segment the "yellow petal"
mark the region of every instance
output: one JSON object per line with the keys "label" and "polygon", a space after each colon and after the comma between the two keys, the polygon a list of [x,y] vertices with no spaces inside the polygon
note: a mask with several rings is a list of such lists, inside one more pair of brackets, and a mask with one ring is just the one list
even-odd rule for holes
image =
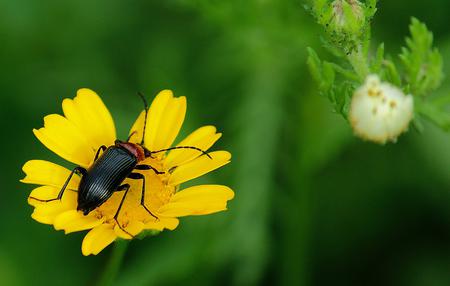
{"label": "yellow petal", "polygon": [[45,224],[53,224],[55,218],[61,213],[67,210],[68,209],[64,208],[59,204],[57,204],[53,202],[52,201],[49,205],[49,206],[43,207],[45,206],[37,206],[34,210],[31,216],[33,219],[40,223]]}
{"label": "yellow petal", "polygon": [[159,216],[158,220],[154,220],[146,223],[144,227],[145,229],[162,231],[164,229],[174,230],[178,225],[180,221],[176,218],[170,217],[163,217]]}
{"label": "yellow petal", "polygon": [[204,155],[199,157],[192,161],[188,163],[178,167],[174,170],[169,179],[169,185],[178,185],[189,180],[196,178],[214,170],[230,162],[231,156],[230,152],[224,151],[217,151],[209,153],[212,159]]}
{"label": "yellow petal", "polygon": [[138,117],[130,130],[129,135],[130,136],[131,135],[129,142],[136,143],[141,143],[143,133],[144,119],[145,115],[145,111],[142,111]]}
{"label": "yellow petal", "polygon": [[41,223],[46,224],[53,224],[56,217],[62,213],[74,208],[69,204],[58,201],[50,201],[52,202],[43,203],[39,205],[36,206],[33,213],[32,214],[32,218]]}
{"label": "yellow petal", "polygon": [[[221,136],[221,133],[216,133],[216,128],[213,126],[205,126],[198,129],[192,133],[176,146],[193,146],[205,151],[209,149]],[[167,156],[164,162],[165,169],[169,169],[175,166],[179,166],[192,160],[196,158],[202,154],[202,153],[197,150],[187,149],[175,149],[170,152]]]}
{"label": "yellow petal", "polygon": [[126,239],[131,239],[142,231],[144,227],[144,223],[140,222],[142,221],[136,221],[134,220],[130,222],[122,229],[117,225],[115,225],[114,230],[116,235],[121,238]]}
{"label": "yellow petal", "polygon": [[113,228],[113,224],[103,224],[96,227],[89,232],[84,238],[82,244],[82,253],[86,256],[91,254],[96,255],[106,247],[110,244],[115,241],[116,235]]}
{"label": "yellow petal", "polygon": [[186,109],[186,98],[184,97],[174,98],[171,90],[163,90],[154,99],[149,109],[145,138],[145,146],[152,151],[156,151],[170,147],[178,134],[184,120]]}
{"label": "yellow petal", "polygon": [[58,215],[55,219],[53,223],[56,230],[64,230],[66,234],[73,232],[85,230],[94,228],[94,227],[98,226],[104,222],[104,218],[99,219],[93,215],[89,215],[85,216],[80,212],[74,209],[62,213]]}
{"label": "yellow petal", "polygon": [[94,158],[96,150],[88,144],[83,133],[71,122],[64,117],[56,114],[52,114],[44,117],[44,127],[39,129],[40,130],[34,129],[33,131],[36,137],[49,149],[61,157],[71,162],[86,168]]}
{"label": "yellow petal", "polygon": [[226,211],[227,201],[232,199],[234,196],[234,192],[228,187],[220,185],[202,185],[188,188],[177,193],[170,199],[169,203],[161,207],[158,212],[159,213],[165,216],[169,216],[178,217],[190,215],[203,215],[213,213],[224,210]]}
{"label": "yellow petal", "polygon": [[[39,160],[30,160],[24,164],[23,168],[22,168],[26,175],[26,177],[20,181],[24,183],[43,185],[51,186],[61,188],[64,184],[68,178],[71,172],[67,169],[63,167],[53,163],[47,161]],[[77,190],[81,178],[74,174],[66,189]]]}
{"label": "yellow petal", "polygon": [[55,187],[49,186],[41,186],[33,190],[28,198],[28,203],[33,206],[37,207],[38,206],[44,206],[46,205],[50,206],[62,204],[67,208],[76,208],[77,204],[77,196],[76,192],[68,190],[63,194],[61,201],[43,202],[38,200],[43,200],[56,199],[61,189]]}
{"label": "yellow petal", "polygon": [[77,91],[77,96],[73,99],[64,99],[62,106],[65,117],[79,129],[91,147],[96,150],[102,145],[109,146],[113,144],[116,137],[116,132],[114,123],[110,113],[99,96],[94,91],[84,88]]}

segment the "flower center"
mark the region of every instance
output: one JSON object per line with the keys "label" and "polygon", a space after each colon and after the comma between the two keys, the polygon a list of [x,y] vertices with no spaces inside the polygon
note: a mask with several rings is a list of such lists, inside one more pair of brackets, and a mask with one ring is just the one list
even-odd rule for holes
{"label": "flower center", "polygon": [[[158,211],[161,206],[167,203],[175,192],[175,187],[167,185],[169,174],[162,174],[158,175],[152,170],[136,170],[132,172],[144,174],[145,180],[144,204],[154,215],[158,216]],[[157,220],[141,205],[142,189],[144,181],[140,179],[126,179],[122,184],[129,184],[130,187],[118,216],[118,221],[124,226],[133,221],[140,221],[144,223]],[[95,214],[98,218],[105,217],[108,223],[115,223],[114,218],[122,199],[125,194],[125,191],[115,193],[101,206],[94,210]],[[149,158],[139,163],[149,165],[162,172],[163,161],[159,158],[155,159]]]}

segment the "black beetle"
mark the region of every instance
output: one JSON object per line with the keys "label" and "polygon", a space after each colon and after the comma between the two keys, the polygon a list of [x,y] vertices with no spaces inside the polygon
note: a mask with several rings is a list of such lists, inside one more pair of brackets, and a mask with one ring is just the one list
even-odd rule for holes
{"label": "black beetle", "polygon": [[145,115],[142,140],[139,144],[128,142],[133,134],[128,137],[127,141],[116,140],[114,145],[107,147],[103,145],[97,151],[93,163],[87,170],[80,166],[74,168],[62,187],[56,198],[52,199],[43,200],[33,197],[29,198],[43,202],[49,202],[61,199],[74,173],[82,176],[78,189],[77,210],[82,211],[85,216],[96,208],[100,206],[110,198],[114,192],[125,191],[114,217],[117,224],[121,229],[131,236],[133,236],[123,229],[117,219],[130,187],[130,184],[122,184],[126,178],[142,180],[141,200],[140,204],[150,215],[158,219],[145,205],[145,177],[142,173],[133,172],[133,170],[151,170],[158,174],[164,174],[164,172],[156,170],[153,166],[138,163],[152,156],[152,154],[163,152],[175,149],[193,149],[201,152],[205,155],[212,159],[206,152],[194,146],[178,146],[155,151],[151,151],[144,147],[144,143],[146,124],[148,112],[148,106],[147,102],[142,94],[138,93],[144,102],[145,110]]}

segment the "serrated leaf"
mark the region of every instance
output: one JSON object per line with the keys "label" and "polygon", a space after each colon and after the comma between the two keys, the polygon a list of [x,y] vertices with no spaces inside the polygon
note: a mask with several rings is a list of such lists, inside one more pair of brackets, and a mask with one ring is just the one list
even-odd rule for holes
{"label": "serrated leaf", "polygon": [[327,91],[331,89],[334,83],[335,77],[335,72],[332,64],[328,62],[324,62],[323,64],[322,73],[323,77],[323,81],[321,85],[321,89],[324,91]]}
{"label": "serrated leaf", "polygon": [[317,14],[322,12],[323,9],[327,3],[327,0],[314,0],[313,3],[313,7]]}
{"label": "serrated leaf", "polygon": [[332,66],[335,72],[338,73],[343,76],[348,80],[354,81],[357,82],[359,81],[359,77],[358,76],[355,72],[354,70],[347,69],[340,66],[334,63],[330,63]]}
{"label": "serrated leaf", "polygon": [[377,4],[378,0],[367,0],[365,4],[365,15],[367,19],[371,19],[369,18],[373,17],[377,10]]}
{"label": "serrated leaf", "polygon": [[419,96],[425,95],[439,87],[442,80],[443,74],[442,69],[443,67],[441,54],[433,47],[433,34],[427,29],[426,25],[413,17],[409,28],[411,33],[410,37],[406,38],[406,47],[402,47],[402,52],[399,56],[406,72],[406,78],[414,96]]}
{"label": "serrated leaf", "polygon": [[316,52],[311,48],[307,48],[308,53],[309,55],[307,60],[307,64],[313,77],[317,83],[319,87],[320,92],[324,94],[328,92],[333,86],[335,78],[335,72],[333,68],[333,64],[328,62],[321,62]]}
{"label": "serrated leaf", "polygon": [[334,44],[332,43],[331,43],[322,37],[320,37],[320,41],[321,41],[323,47],[329,52],[336,57],[341,58],[345,58],[346,54]]}
{"label": "serrated leaf", "polygon": [[[383,74],[385,79],[395,85],[400,87],[402,84],[401,78],[399,73],[394,63],[390,60],[385,59],[383,62]],[[409,88],[407,88],[406,92],[409,92]]]}
{"label": "serrated leaf", "polygon": [[316,52],[312,48],[308,47],[307,50],[308,53],[307,64],[312,75],[312,76],[319,86],[322,80],[322,64]]}

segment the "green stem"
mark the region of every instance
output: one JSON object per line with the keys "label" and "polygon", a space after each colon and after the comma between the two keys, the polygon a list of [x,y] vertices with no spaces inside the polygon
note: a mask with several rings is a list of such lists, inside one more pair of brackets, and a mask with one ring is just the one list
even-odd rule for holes
{"label": "green stem", "polygon": [[358,75],[362,83],[364,81],[367,76],[370,72],[369,67],[367,61],[367,56],[363,51],[363,49],[360,45],[359,47],[348,55],[348,59],[353,68]]}
{"label": "green stem", "polygon": [[110,257],[102,273],[97,282],[97,286],[108,286],[112,285],[117,275],[123,260],[125,254],[129,244],[129,240],[119,240],[114,243],[114,247]]}

